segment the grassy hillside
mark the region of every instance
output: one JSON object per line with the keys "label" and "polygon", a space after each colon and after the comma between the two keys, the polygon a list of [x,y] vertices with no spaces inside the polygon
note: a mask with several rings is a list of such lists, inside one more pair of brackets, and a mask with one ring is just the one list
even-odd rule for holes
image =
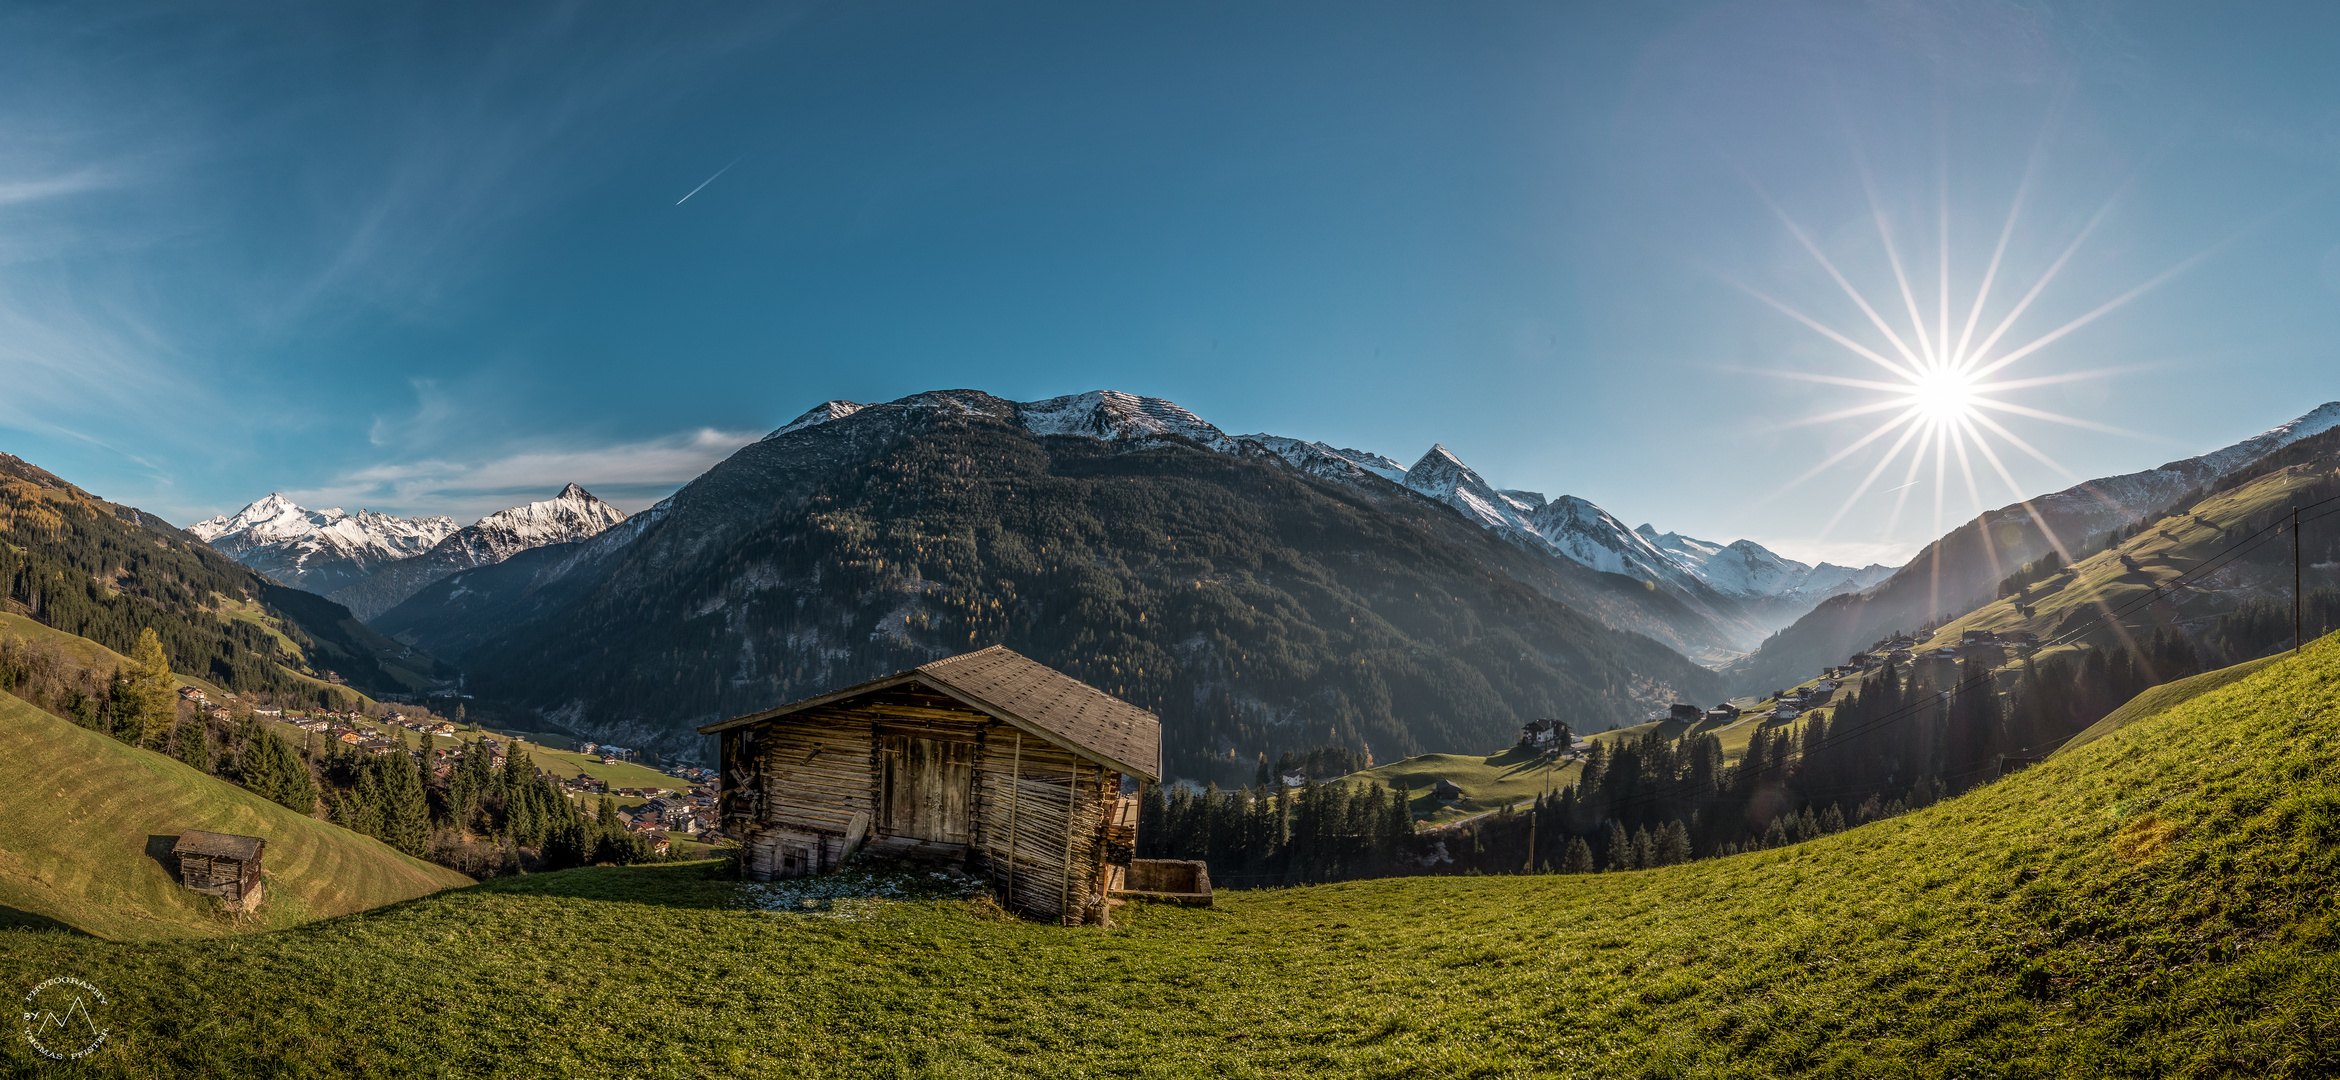
{"label": "grassy hillside", "polygon": [[[0,698],[0,790],[7,811],[0,814],[0,922],[59,923],[102,937],[130,939],[222,934],[237,930],[280,928],[404,900],[470,882],[461,875],[399,854],[379,842],[295,813],[160,754],[133,748],[54,717],[4,693]],[[179,887],[162,857],[173,839],[190,828],[266,837],[267,901],[248,922],[231,923],[216,913],[217,901]]]}
{"label": "grassy hillside", "polygon": [[[1058,928],[999,918],[977,901],[846,901],[806,915],[750,909],[806,893],[716,880],[706,865],[588,869],[497,881],[286,933],[132,946],[50,934],[0,935],[0,968],[75,973],[107,991],[116,1037],[87,1075],[418,1074],[697,1076],[1920,1076],[2328,1076],[2340,1069],[2339,915],[2327,886],[2340,871],[2340,641],[2322,640],[2304,662],[2284,661],[2012,777],[1926,810],[1785,849],[1656,870],[1592,876],[1415,878],[1221,895],[1214,909],[1128,906],[1113,930]],[[0,1055],[20,1070],[35,1063],[13,1039]]]}
{"label": "grassy hillside", "polygon": [[[2292,585],[2291,544],[2273,537],[2206,575],[2146,603],[2151,593],[2227,552],[2260,527],[2284,515],[2288,506],[2330,495],[2335,484],[2335,466],[2329,461],[2311,461],[2277,469],[2205,498],[2107,550],[2091,555],[2033,584],[2027,598],[2003,597],[1942,626],[1928,647],[1955,644],[1966,629],[2029,630],[2047,638],[2078,630],[2107,611],[2121,614],[2078,633],[2074,643],[2107,647],[2169,627],[2195,627],[2256,597],[2288,597]],[[2330,528],[2306,532],[2304,583],[2309,590],[2333,583]]]}
{"label": "grassy hillside", "polygon": [[[45,626],[27,617],[0,610],[0,640],[16,639],[40,645],[54,645],[63,650],[76,666],[100,672],[110,671],[128,663],[126,656],[94,641]],[[221,694],[221,688],[214,683],[174,672],[174,685],[198,687],[214,698]]]}
{"label": "grassy hillside", "polygon": [[2057,752],[2062,753],[2094,741],[2139,721],[2161,713],[2202,695],[2233,683],[2289,656],[2285,653],[2249,661],[2182,679],[2149,689],[2064,743]]}
{"label": "grassy hillside", "polygon": [[[1579,762],[1550,764],[1513,746],[1493,755],[1425,754],[1342,777],[1340,782],[1375,783],[1392,790],[1401,785],[1412,791],[1414,812],[1429,824],[1442,824],[1560,790],[1576,782],[1582,770]],[[1751,711],[1732,724],[1662,720],[1596,733],[1589,738],[1604,741],[1634,740],[1652,732],[1671,740],[1690,734],[1715,734],[1729,763],[1740,759],[1756,731],[1769,727],[1796,727],[1797,721],[1771,721]],[[1463,789],[1468,798],[1452,805],[1438,804],[1430,795],[1439,780],[1450,780]]]}
{"label": "grassy hillside", "polygon": [[[1514,747],[1490,756],[1443,754],[1421,755],[1342,777],[1341,783],[1374,783],[1393,790],[1401,786],[1411,790],[1413,811],[1433,825],[1534,798],[1574,783],[1581,769],[1578,763],[1552,764],[1536,754]],[[1450,780],[1463,790],[1467,798],[1451,806],[1435,802],[1431,792],[1440,780]]]}

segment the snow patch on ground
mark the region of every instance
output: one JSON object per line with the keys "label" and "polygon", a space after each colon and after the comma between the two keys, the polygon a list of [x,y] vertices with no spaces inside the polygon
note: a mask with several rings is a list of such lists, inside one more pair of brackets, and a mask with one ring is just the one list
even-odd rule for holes
{"label": "snow patch on ground", "polygon": [[781,915],[827,918],[842,921],[867,921],[894,903],[968,899],[985,891],[981,880],[955,872],[847,866],[830,874],[768,882],[741,882],[737,900],[739,909]]}

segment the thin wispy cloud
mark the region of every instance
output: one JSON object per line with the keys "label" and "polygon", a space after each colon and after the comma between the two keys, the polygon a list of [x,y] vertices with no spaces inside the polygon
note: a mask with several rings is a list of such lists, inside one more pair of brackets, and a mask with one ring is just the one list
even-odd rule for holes
{"label": "thin wispy cloud", "polygon": [[548,498],[571,481],[629,512],[640,510],[700,474],[764,433],[700,428],[641,440],[601,445],[537,445],[514,448],[472,461],[439,457],[387,460],[341,473],[325,484],[284,493],[304,505],[319,507],[369,508],[408,515],[444,514],[466,522],[519,503]]}

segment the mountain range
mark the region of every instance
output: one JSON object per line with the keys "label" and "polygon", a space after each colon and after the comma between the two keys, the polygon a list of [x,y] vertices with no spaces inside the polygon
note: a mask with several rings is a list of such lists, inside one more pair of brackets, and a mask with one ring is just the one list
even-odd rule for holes
{"label": "mountain range", "polygon": [[235,513],[191,524],[186,531],[222,552],[284,584],[323,595],[360,580],[385,564],[422,554],[458,530],[450,517],[402,518],[363,509],[353,515],[338,507],[321,510],[305,509],[281,494],[272,493]]}
{"label": "mountain range", "polygon": [[[1624,522],[1582,498],[1495,487],[1441,444],[1408,466],[1380,453],[1267,434],[1231,435],[1171,401],[1103,391],[1021,404],[966,389],[921,394],[881,404],[826,401],[719,464],[653,508],[627,519],[578,488],[443,536],[424,553],[381,563],[333,594],[397,641],[463,669],[481,698],[528,714],[512,721],[691,755],[690,725],[823,690],[970,646],[998,642],[1034,654],[1165,715],[1167,752],[1190,776],[1240,778],[1258,753],[1336,743],[1386,754],[1483,746],[1526,717],[1561,714],[1598,729],[1680,695],[1694,700],[1800,678],[1883,635],[1972,611],[2021,562],[2102,529],[2135,523],[2223,476],[2340,422],[2340,403],[2216,452],[2086,484],[1978,516],[1901,568],[1806,565],[1745,540],[1724,544]],[[332,517],[264,500],[229,520],[280,545],[244,542],[254,560],[300,554],[287,520]]]}
{"label": "mountain range", "polygon": [[364,509],[353,515],[338,508],[311,511],[275,492],[233,514],[199,522],[187,530],[229,556],[284,583],[340,602],[362,621],[380,614],[431,582],[461,570],[498,563],[526,549],[589,538],[624,520],[625,514],[572,482],[550,499],[495,512],[459,530],[448,517],[401,518]]}
{"label": "mountain range", "polygon": [[440,580],[372,621],[375,628],[462,667],[478,699],[528,710],[536,722],[627,744],[696,754],[692,724],[785,701],[970,647],[1003,642],[1163,714],[1167,755],[1184,776],[1247,782],[1259,754],[1327,745],[1361,746],[1382,757],[1507,742],[1526,718],[1567,715],[1591,730],[1639,720],[1651,706],[1718,696],[1720,680],[1646,633],[1706,621],[1675,594],[1514,541],[1389,477],[1406,473],[1384,458],[1220,431],[1170,402],[1102,392],[1021,404],[973,391],[942,391],[875,405],[827,402],[707,471],[668,499],[585,542],[549,546]]}

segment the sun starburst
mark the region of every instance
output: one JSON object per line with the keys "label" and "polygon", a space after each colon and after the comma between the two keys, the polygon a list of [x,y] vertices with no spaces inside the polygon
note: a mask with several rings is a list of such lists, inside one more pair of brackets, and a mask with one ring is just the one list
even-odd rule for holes
{"label": "sun starburst", "polygon": [[1922,301],[1865,164],[1860,175],[1892,280],[1876,291],[1900,302],[1876,303],[1769,194],[1757,189],[1782,224],[1859,311],[1868,328],[1858,331],[1839,328],[1742,281],[1732,284],[1876,368],[1874,377],[1860,378],[1822,372],[1772,371],[1767,374],[1870,392],[1869,399],[1791,422],[1791,426],[1831,424],[1869,416],[1883,418],[1782,488],[1794,488],[1867,450],[1876,458],[1820,531],[1823,538],[1902,461],[1887,532],[1897,527],[1914,488],[1931,483],[1934,534],[1941,533],[1954,479],[1977,512],[1986,508],[1984,490],[1989,477],[2004,485],[2013,501],[2027,504],[2027,494],[2000,451],[2016,452],[2073,481],[2080,479],[2001,420],[2002,416],[2122,434],[2119,428],[2011,401],[2011,392],[2113,374],[2112,368],[2012,377],[2010,370],[2197,262],[2199,254],[2055,328],[2015,345],[2009,336],[2109,214],[2122,193],[2116,190],[2014,302],[1989,321],[1994,291],[2009,278],[2007,260],[2046,141],[2044,129],[1969,303],[1954,306],[1947,169],[1940,185],[1940,203],[1931,305]]}

